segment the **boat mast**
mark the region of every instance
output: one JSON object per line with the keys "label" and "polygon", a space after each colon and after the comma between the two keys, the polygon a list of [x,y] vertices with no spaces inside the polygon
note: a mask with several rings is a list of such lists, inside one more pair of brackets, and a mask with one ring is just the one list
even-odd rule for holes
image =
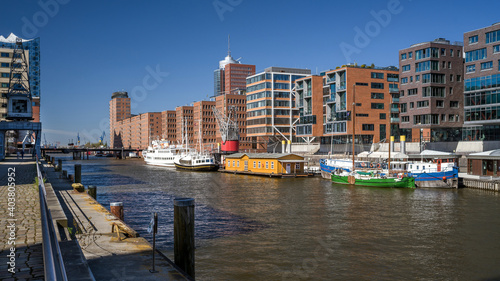
{"label": "boat mast", "polygon": [[351,118],[352,118],[352,171],[356,170],[355,169],[355,110],[356,106],[355,97],[355,84],[353,84],[353,106]]}

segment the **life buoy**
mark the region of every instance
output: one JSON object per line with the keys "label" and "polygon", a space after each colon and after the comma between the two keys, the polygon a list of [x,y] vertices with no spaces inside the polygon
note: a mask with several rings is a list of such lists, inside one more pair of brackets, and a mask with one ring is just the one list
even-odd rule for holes
{"label": "life buoy", "polygon": [[364,162],[362,162],[361,165],[361,167],[365,168],[366,167],[366,163]]}
{"label": "life buoy", "polygon": [[377,165],[378,170],[379,169],[383,166],[379,163]]}
{"label": "life buoy", "polygon": [[397,176],[398,179],[402,179],[403,178],[403,174],[399,173]]}
{"label": "life buoy", "polygon": [[370,163],[369,166],[371,168],[373,168],[373,163]]}

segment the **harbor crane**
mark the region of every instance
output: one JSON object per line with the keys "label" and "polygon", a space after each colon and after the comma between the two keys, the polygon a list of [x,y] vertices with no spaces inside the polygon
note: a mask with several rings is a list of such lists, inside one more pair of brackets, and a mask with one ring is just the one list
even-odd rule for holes
{"label": "harbor crane", "polygon": [[236,120],[237,118],[236,111],[236,107],[234,106],[229,107],[226,115],[219,110],[213,105],[212,110],[217,121],[222,140],[221,149],[222,153],[235,152],[239,152],[239,131],[238,124]]}

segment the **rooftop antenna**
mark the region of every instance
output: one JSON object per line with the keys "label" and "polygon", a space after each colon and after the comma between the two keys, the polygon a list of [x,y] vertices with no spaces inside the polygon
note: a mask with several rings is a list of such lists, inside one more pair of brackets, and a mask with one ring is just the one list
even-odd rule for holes
{"label": "rooftop antenna", "polygon": [[228,35],[228,56],[230,57],[231,56],[230,47],[230,35]]}

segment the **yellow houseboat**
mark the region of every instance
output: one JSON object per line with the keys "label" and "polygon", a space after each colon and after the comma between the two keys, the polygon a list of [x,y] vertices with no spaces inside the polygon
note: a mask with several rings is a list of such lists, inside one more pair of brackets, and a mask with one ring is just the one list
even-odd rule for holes
{"label": "yellow houseboat", "polygon": [[224,162],[225,168],[224,172],[258,175],[282,177],[293,176],[308,176],[309,174],[304,172],[304,163],[306,162],[303,157],[295,154],[287,153],[234,153],[236,154],[227,155]]}

